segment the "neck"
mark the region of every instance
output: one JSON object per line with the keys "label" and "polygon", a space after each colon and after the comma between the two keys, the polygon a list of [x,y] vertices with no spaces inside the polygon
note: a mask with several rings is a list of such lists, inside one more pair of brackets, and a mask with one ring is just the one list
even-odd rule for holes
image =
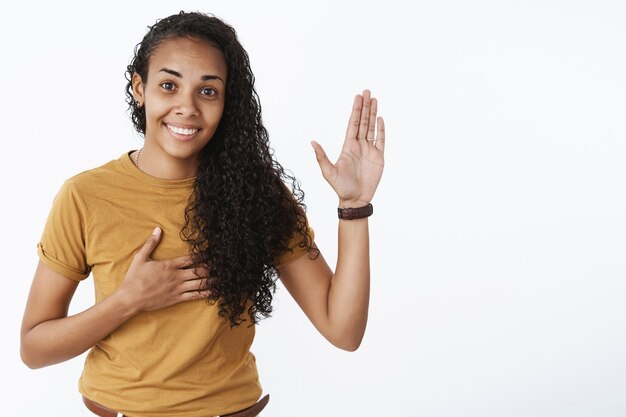
{"label": "neck", "polygon": [[186,158],[177,158],[160,151],[153,149],[147,142],[138,157],[137,166],[140,170],[153,177],[164,179],[178,180],[194,177],[196,174],[198,163],[196,154]]}

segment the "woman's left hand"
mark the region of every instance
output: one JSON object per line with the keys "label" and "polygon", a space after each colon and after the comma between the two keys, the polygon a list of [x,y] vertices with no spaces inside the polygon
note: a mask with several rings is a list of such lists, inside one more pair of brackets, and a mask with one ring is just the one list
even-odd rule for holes
{"label": "woman's left hand", "polygon": [[311,142],[324,177],[338,195],[340,207],[345,208],[366,206],[372,199],[382,176],[384,161],[385,131],[383,117],[377,117],[377,100],[372,98],[369,90],[365,90],[363,94],[355,97],[354,103],[341,153],[335,164],[331,163],[322,147],[315,141]]}

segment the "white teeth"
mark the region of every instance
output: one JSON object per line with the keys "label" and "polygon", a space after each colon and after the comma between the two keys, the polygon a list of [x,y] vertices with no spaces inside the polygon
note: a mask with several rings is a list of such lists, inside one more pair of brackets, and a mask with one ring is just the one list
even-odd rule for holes
{"label": "white teeth", "polygon": [[167,124],[168,129],[174,133],[184,135],[190,135],[194,134],[199,130],[197,129],[193,129],[179,128],[174,126],[168,125]]}

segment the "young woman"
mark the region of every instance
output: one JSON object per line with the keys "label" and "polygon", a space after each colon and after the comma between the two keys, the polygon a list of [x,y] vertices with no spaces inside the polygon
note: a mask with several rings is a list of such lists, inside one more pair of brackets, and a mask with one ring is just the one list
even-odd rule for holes
{"label": "young woman", "polygon": [[[90,349],[78,387],[88,408],[98,415],[206,417],[222,415],[255,416],[267,404],[268,396],[259,401],[262,392],[253,354],[249,351],[258,319],[269,316],[276,278],[281,281],[320,333],[338,348],[356,350],[366,329],[369,294],[368,216],[373,212],[370,203],[383,172],[384,124],[377,115],[377,103],[367,90],[356,96],[341,155],[333,165],[319,144],[311,142],[323,175],[339,197],[339,254],[334,274],[317,247],[305,215],[302,190],[272,157],[247,55],[232,28],[213,16],[183,12],[158,21],[135,48],[135,55],[127,70],[127,95],[134,126],[145,138],[144,147],[103,165],[66,180],[55,199],[38,248],[39,261],[25,311],[21,335],[22,360],[33,369],[71,359]],[[86,311],[68,317],[68,307],[79,281],[93,274],[97,303]]]}

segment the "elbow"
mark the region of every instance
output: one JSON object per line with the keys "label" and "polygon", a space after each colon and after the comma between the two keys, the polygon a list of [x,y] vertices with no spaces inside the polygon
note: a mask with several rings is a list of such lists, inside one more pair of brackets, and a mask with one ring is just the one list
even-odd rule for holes
{"label": "elbow", "polygon": [[23,341],[20,346],[20,356],[22,361],[28,368],[33,369],[37,369],[45,367],[47,364],[40,359]]}
{"label": "elbow", "polygon": [[356,337],[348,338],[348,337],[330,341],[334,346],[342,350],[349,352],[354,352],[360,347],[362,340],[363,336],[361,335],[360,337]]}
{"label": "elbow", "polygon": [[34,359],[30,357],[23,355],[21,355],[22,362],[29,368],[33,370],[43,368],[50,365],[51,364],[40,360]]}
{"label": "elbow", "polygon": [[23,360],[23,362],[26,366],[32,370],[34,370],[42,368],[44,366],[39,366],[35,364],[32,362],[30,362]]}
{"label": "elbow", "polygon": [[359,341],[351,343],[341,345],[341,346],[338,345],[337,347],[345,351],[350,352],[354,352],[360,347],[361,343],[360,339]]}
{"label": "elbow", "polygon": [[340,328],[334,327],[336,328],[329,327],[327,332],[322,332],[327,340],[334,346],[342,350],[349,352],[355,352],[361,345],[365,332],[365,325],[357,327],[355,326],[343,326]]}
{"label": "elbow", "polygon": [[355,352],[358,348],[361,345],[359,344],[353,344],[349,345],[341,345],[343,346],[335,345],[342,350],[349,352]]}
{"label": "elbow", "polygon": [[41,365],[40,367],[26,351],[25,353],[25,349],[22,347],[20,350],[20,354],[22,362],[29,368],[32,369],[37,369],[41,367]]}

